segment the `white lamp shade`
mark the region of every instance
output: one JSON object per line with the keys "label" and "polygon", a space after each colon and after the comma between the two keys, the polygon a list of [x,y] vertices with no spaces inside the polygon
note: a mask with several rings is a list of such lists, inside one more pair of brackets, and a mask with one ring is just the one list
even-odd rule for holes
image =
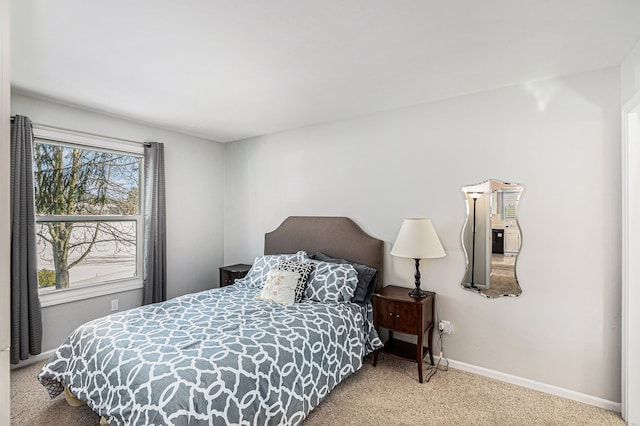
{"label": "white lamp shade", "polygon": [[438,258],[447,256],[436,233],[430,220],[426,218],[410,218],[404,220],[391,251],[391,255],[401,257],[417,259]]}

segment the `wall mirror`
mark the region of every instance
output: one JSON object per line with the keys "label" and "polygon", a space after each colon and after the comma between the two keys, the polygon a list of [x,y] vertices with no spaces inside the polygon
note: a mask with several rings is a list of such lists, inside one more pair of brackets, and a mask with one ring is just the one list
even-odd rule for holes
{"label": "wall mirror", "polygon": [[499,180],[492,179],[478,184],[464,186],[462,190],[466,200],[467,214],[461,237],[466,259],[466,272],[461,284],[463,288],[489,298],[508,296],[516,297],[522,293],[516,273],[516,265],[521,246],[522,236],[517,218],[518,202],[524,188],[519,184],[503,182]]}

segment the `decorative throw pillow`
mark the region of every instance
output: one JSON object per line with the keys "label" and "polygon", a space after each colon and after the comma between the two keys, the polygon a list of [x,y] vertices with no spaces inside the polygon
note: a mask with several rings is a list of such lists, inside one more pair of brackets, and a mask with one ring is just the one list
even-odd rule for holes
{"label": "decorative throw pillow", "polygon": [[331,257],[321,252],[316,252],[314,256],[315,260],[333,263],[343,263],[352,265],[358,274],[358,284],[351,300],[352,302],[363,303],[370,302],[376,286],[377,278],[377,270],[368,266],[345,260]]}
{"label": "decorative throw pillow", "polygon": [[281,259],[278,263],[277,269],[284,271],[289,271],[297,273],[300,275],[296,288],[295,293],[295,302],[297,303],[301,302],[304,297],[308,279],[311,272],[314,266],[312,263],[307,262],[305,263],[292,261],[284,259]]}
{"label": "decorative throw pillow", "polygon": [[306,292],[306,296],[310,299],[321,302],[348,302],[353,296],[358,283],[358,278],[356,270],[352,265],[346,264],[339,264],[317,261],[311,261],[315,266],[308,283]]}
{"label": "decorative throw pillow", "polygon": [[267,274],[266,282],[260,293],[255,296],[256,299],[267,301],[271,301],[285,305],[292,305],[295,301],[295,293],[300,274],[294,272],[275,269],[271,269]]}
{"label": "decorative throw pillow", "polygon": [[276,269],[278,264],[279,260],[283,259],[302,262],[308,259],[306,252],[300,251],[294,254],[288,254],[266,255],[256,257],[252,266],[248,273],[242,280],[244,282],[252,286],[261,288],[264,284],[268,273],[271,269]]}

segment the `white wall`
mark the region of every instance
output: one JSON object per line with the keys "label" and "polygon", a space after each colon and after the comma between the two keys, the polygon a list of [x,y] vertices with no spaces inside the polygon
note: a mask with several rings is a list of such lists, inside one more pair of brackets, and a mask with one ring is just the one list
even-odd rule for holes
{"label": "white wall", "polygon": [[622,102],[623,105],[630,101],[632,98],[640,92],[640,42],[639,40],[635,47],[626,57],[620,66],[621,72]]}
{"label": "white wall", "polygon": [[[438,102],[231,143],[226,146],[225,263],[250,261],[262,252],[264,232],[273,230],[288,215],[342,215],[352,217],[367,233],[387,241],[384,284],[412,285],[412,260],[390,258],[388,252],[404,217],[430,216],[447,252],[446,258],[422,262],[423,287],[437,292],[440,317],[451,321],[455,332],[445,340],[445,357],[616,402],[620,401],[620,126],[620,72],[615,68],[509,87]],[[523,291],[522,297],[489,300],[459,288],[466,266],[459,235],[466,216],[462,186],[492,177],[525,185],[519,212],[524,241],[517,271]]]}
{"label": "white wall", "polygon": [[[167,204],[167,294],[169,298],[218,286],[218,266],[222,266],[223,248],[224,146],[219,143],[148,126],[19,94],[14,92],[11,101],[11,113],[28,116],[33,122],[138,141],[156,141],[165,143],[166,192]],[[121,310],[139,306],[142,300],[141,289],[107,296],[43,308],[43,351],[55,348],[75,327],[87,321],[110,313],[110,300],[118,298]]]}

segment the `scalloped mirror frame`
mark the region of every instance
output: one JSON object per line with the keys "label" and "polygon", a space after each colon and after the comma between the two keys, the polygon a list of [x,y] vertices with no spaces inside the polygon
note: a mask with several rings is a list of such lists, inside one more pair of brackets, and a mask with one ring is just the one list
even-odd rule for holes
{"label": "scalloped mirror frame", "polygon": [[466,271],[461,283],[463,289],[474,292],[487,298],[510,297],[518,297],[523,293],[517,276],[517,262],[522,244],[522,232],[517,218],[518,204],[524,190],[522,184],[505,182],[497,179],[489,179],[480,183],[464,186],[462,190],[466,203],[466,219],[461,232],[461,241],[466,260]]}

